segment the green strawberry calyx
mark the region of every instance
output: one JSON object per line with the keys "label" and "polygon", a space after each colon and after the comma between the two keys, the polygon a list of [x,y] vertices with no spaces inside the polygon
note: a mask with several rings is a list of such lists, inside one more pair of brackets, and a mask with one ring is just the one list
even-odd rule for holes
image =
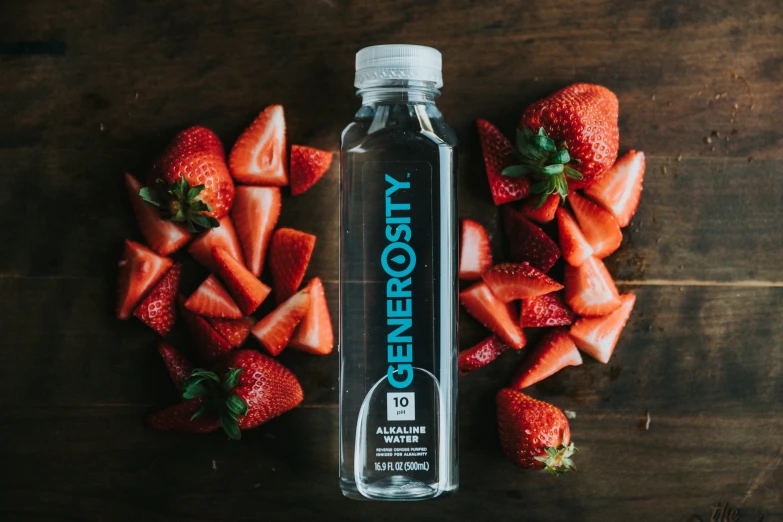
{"label": "green strawberry calyx", "polygon": [[535,457],[535,460],[544,463],[545,469],[553,475],[559,475],[571,471],[576,471],[576,468],[571,458],[572,455],[578,451],[573,442],[567,446],[561,445],[556,448],[552,447],[545,448],[546,456]]}
{"label": "green strawberry calyx", "polygon": [[212,371],[201,369],[195,369],[183,384],[183,399],[203,398],[204,402],[201,408],[192,416],[191,420],[202,415],[212,415],[217,417],[222,428],[230,439],[238,440],[242,437],[239,427],[240,418],[248,414],[248,404],[234,392],[242,369],[238,368],[229,368],[222,378]]}
{"label": "green strawberry calyx", "polygon": [[542,194],[536,208],[541,208],[549,195],[557,193],[564,202],[568,192],[568,178],[579,180],[583,177],[581,173],[570,166],[579,162],[570,157],[566,142],[557,143],[548,136],[542,126],[535,135],[529,128],[525,127],[517,130],[516,147],[516,154],[520,164],[508,166],[504,169],[501,174],[509,177],[530,176],[533,181],[531,188],[532,194]]}
{"label": "green strawberry calyx", "polygon": [[163,219],[184,223],[188,231],[194,233],[207,229],[219,227],[219,222],[213,217],[204,213],[213,211],[211,206],[200,199],[199,195],[205,188],[205,184],[191,187],[186,178],[182,177],[168,186],[161,178],[156,181],[157,187],[145,187],[140,190],[139,195],[146,203],[159,209]]}

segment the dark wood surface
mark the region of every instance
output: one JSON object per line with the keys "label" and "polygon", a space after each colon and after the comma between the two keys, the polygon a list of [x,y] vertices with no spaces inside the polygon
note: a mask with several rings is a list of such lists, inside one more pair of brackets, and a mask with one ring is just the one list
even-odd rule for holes
{"label": "dark wood surface", "polygon": [[[0,217],[0,471],[0,518],[4,521],[84,521],[419,520],[708,521],[716,504],[728,502],[742,521],[783,520],[783,188],[783,14],[777,1],[619,0],[526,2],[297,0],[288,2],[158,2],[30,0],[0,3]],[[514,369],[518,355],[510,353],[489,368],[460,380],[461,490],[455,498],[415,504],[356,503],[342,498],[337,485],[337,354],[322,358],[284,352],[280,358],[300,376],[306,396],[303,406],[231,443],[220,435],[189,437],[153,433],[142,426],[143,415],[176,399],[154,348],[155,335],[138,321],[120,322],[112,317],[117,260],[123,237],[139,238],[120,179],[124,170],[141,174],[175,132],[192,124],[209,125],[229,145],[263,105],[282,102],[286,107],[290,141],[337,151],[339,134],[358,104],[352,88],[353,54],[364,45],[391,42],[429,43],[444,52],[445,86],[439,105],[462,141],[461,213],[499,231],[483,172],[473,120],[483,116],[511,132],[523,108],[541,96],[574,81],[592,81],[611,87],[621,100],[621,149],[644,149],[649,161],[641,207],[610,267],[624,289],[638,292],[637,308],[609,366],[589,360],[534,387],[534,395],[577,413],[571,428],[579,448],[579,472],[558,478],[517,470],[500,456],[494,424],[493,395]],[[325,179],[305,196],[284,199],[281,223],[318,234],[311,274],[322,276],[335,314],[337,170],[334,166]],[[483,334],[475,323],[463,316],[460,342],[464,348]],[[647,411],[651,419],[649,430],[641,429]]]}

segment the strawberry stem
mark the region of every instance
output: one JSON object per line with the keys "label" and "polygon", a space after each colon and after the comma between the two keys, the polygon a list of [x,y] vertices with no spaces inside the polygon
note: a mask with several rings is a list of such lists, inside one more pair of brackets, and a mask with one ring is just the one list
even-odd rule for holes
{"label": "strawberry stem", "polygon": [[578,451],[572,442],[567,446],[561,445],[556,448],[550,447],[545,448],[546,456],[535,457],[535,460],[544,463],[545,469],[555,476],[571,471],[576,471],[576,467],[571,458],[572,455]]}
{"label": "strawberry stem", "polygon": [[162,219],[184,223],[188,231],[195,233],[203,230],[220,226],[218,220],[205,213],[212,211],[212,207],[197,197],[205,188],[204,184],[192,188],[186,178],[182,177],[168,187],[162,179],[157,179],[158,188],[144,187],[139,191],[139,195],[146,203],[159,209]]}
{"label": "strawberry stem", "polygon": [[204,405],[192,416],[191,420],[201,415],[212,415],[217,417],[221,426],[231,440],[239,440],[241,436],[239,425],[242,416],[248,415],[248,405],[244,400],[233,392],[239,380],[239,376],[243,369],[239,368],[231,368],[221,377],[211,371],[196,368],[183,383],[183,399],[204,398]]}

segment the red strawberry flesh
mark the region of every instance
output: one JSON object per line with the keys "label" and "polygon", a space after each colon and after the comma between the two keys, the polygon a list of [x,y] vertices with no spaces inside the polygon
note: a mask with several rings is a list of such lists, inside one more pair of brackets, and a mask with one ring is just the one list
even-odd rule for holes
{"label": "red strawberry flesh", "polygon": [[504,206],[503,211],[503,217],[504,227],[509,246],[511,260],[517,262],[527,262],[546,274],[560,257],[560,251],[552,239],[542,230],[518,212],[514,210],[509,206]]}
{"label": "red strawberry flesh", "polygon": [[176,303],[182,268],[181,263],[176,263],[166,274],[134,310],[134,315],[158,333],[163,337],[167,335],[175,323],[176,319]]}
{"label": "red strawberry flesh", "polygon": [[571,328],[571,335],[579,348],[586,353],[604,364],[608,362],[616,346],[622,331],[632,311],[636,298],[632,292],[621,296],[621,306],[607,316],[586,318],[579,319]]}
{"label": "red strawberry flesh", "polygon": [[482,275],[483,280],[498,299],[505,303],[515,300],[526,298],[530,298],[560,290],[563,286],[532,266],[528,263],[503,263],[493,267]]}
{"label": "red strawberry flesh", "polygon": [[281,208],[281,198],[280,189],[276,187],[260,187],[242,186],[237,188],[235,202],[231,213],[244,254],[247,268],[257,277],[261,274],[270,240],[279,216]]}
{"label": "red strawberry flesh", "polygon": [[223,249],[217,247],[212,250],[213,259],[219,275],[242,312],[246,315],[251,313],[263,302],[270,292],[270,288],[265,285],[250,272],[240,263],[232,257]]}
{"label": "red strawberry flesh", "polygon": [[308,310],[297,327],[290,341],[289,346],[297,350],[317,355],[325,355],[332,352],[334,344],[334,338],[332,325],[327,302],[321,280],[316,277],[311,280],[308,285],[310,300]]}
{"label": "red strawberry flesh", "polygon": [[591,257],[579,267],[574,267],[566,264],[565,273],[565,291],[566,301],[575,313],[581,316],[599,316],[609,314],[620,306],[619,294],[610,274],[603,263],[598,259]]}
{"label": "red strawberry flesh", "polygon": [[489,236],[485,228],[475,221],[465,218],[462,222],[462,232],[460,245],[459,276],[460,280],[470,281],[480,279],[482,273],[492,266],[492,256],[490,246]]}
{"label": "red strawberry flesh", "polygon": [[474,346],[466,349],[459,352],[458,359],[458,367],[460,375],[464,375],[487,365],[493,361],[505,351],[511,348],[497,336],[493,334]]}
{"label": "red strawberry flesh", "polygon": [[467,312],[475,318],[483,325],[497,335],[515,349],[521,349],[526,344],[526,339],[522,330],[515,319],[513,303],[503,303],[494,295],[486,284],[482,282],[474,285],[459,294],[460,300]]}
{"label": "red strawberry flesh", "polygon": [[543,380],[568,366],[582,365],[582,359],[576,346],[565,328],[557,328],[546,335],[526,358],[513,377],[510,388],[517,389],[522,389]]}
{"label": "red strawberry flesh", "polygon": [[151,250],[136,242],[126,240],[124,250],[119,263],[118,296],[116,309],[118,319],[128,319],[138,304],[173,265],[173,261],[167,258],[159,256]]}
{"label": "red strawberry flesh", "polygon": [[273,311],[253,326],[252,333],[270,354],[274,356],[279,355],[288,344],[297,326],[307,313],[310,305],[309,288],[295,294],[281,304]]}
{"label": "red strawberry flesh", "polygon": [[226,289],[214,275],[210,275],[191,295],[185,303],[185,307],[197,314],[202,316],[233,319],[238,319],[245,316],[231,297]]}
{"label": "red strawberry flesh", "polygon": [[297,145],[293,145],[291,149],[290,176],[291,194],[294,196],[300,195],[307,191],[318,181],[319,181],[328,170],[333,160],[333,153],[309,147]]}
{"label": "red strawberry flesh", "polygon": [[229,168],[234,179],[243,183],[254,185],[283,186],[288,185],[288,176],[286,170],[286,127],[283,107],[279,105],[272,105],[265,108],[244,132],[238,138],[229,155]]}
{"label": "red strawberry flesh", "polygon": [[276,300],[281,303],[297,292],[304,278],[317,239],[314,235],[288,228],[279,228],[272,237],[269,256],[270,268]]}
{"label": "red strawberry flesh", "polygon": [[502,176],[502,172],[504,168],[517,163],[516,155],[510,142],[496,127],[487,121],[479,119],[477,124],[487,176],[494,205],[499,205],[522,199],[528,195],[530,188],[530,180],[527,176],[517,177]]}
{"label": "red strawberry flesh", "polygon": [[585,189],[585,194],[600,204],[612,214],[620,227],[626,227],[635,213],[641,196],[646,163],[644,152],[632,151],[618,159],[614,165],[590,186]]}

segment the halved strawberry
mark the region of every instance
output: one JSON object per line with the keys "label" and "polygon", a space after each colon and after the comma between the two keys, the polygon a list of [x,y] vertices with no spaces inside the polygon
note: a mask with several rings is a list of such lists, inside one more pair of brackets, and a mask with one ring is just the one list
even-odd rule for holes
{"label": "halved strawberry", "polygon": [[315,184],[328,170],[333,160],[333,153],[309,147],[297,145],[292,145],[291,149],[290,170],[290,178],[291,194],[294,196],[299,195],[305,192]]}
{"label": "halved strawberry", "polygon": [[492,264],[492,256],[488,234],[485,228],[475,221],[468,219],[463,219],[462,224],[462,231],[460,247],[459,270],[459,279],[468,281],[479,279],[484,271],[490,268]]}
{"label": "halved strawberry", "polygon": [[624,227],[628,225],[638,206],[643,186],[643,181],[646,164],[644,152],[632,150],[627,154],[623,156],[591,185],[585,188],[585,194],[599,203],[605,208],[611,212],[620,227]]}
{"label": "halved strawberry", "polygon": [[134,310],[134,316],[139,319],[161,335],[165,337],[173,326],[176,319],[176,311],[175,307],[182,267],[181,263],[175,263],[164,276]]}
{"label": "halved strawberry", "polygon": [[307,313],[310,305],[309,287],[294,294],[269,314],[253,326],[252,333],[271,355],[276,356],[287,346],[296,327]]}
{"label": "halved strawberry", "polygon": [[561,201],[560,197],[556,192],[548,196],[541,205],[541,195],[537,194],[529,197],[525,200],[520,208],[520,212],[526,217],[531,220],[540,223],[547,223],[553,220]]}
{"label": "halved strawberry", "polygon": [[218,280],[214,275],[210,275],[191,295],[186,302],[184,306],[193,312],[201,316],[234,319],[238,319],[244,317],[244,315],[223,285]]}
{"label": "halved strawberry", "polygon": [[[244,259],[235,228],[231,220],[227,215],[218,220],[219,226],[209,229],[196,238],[187,249],[194,259],[212,272],[216,271],[211,253],[212,247],[220,247],[227,251],[230,256],[244,264]],[[237,187],[237,194],[241,188]],[[236,206],[236,198],[233,205]]]}
{"label": "halved strawberry", "polygon": [[126,319],[130,317],[133,311],[138,304],[158,281],[163,277],[173,264],[172,260],[158,255],[147,247],[130,240],[125,240],[125,247],[119,263],[118,295],[116,311],[118,319]]}
{"label": "halved strawberry", "polygon": [[508,139],[493,125],[486,120],[478,119],[477,124],[488,180],[494,205],[499,205],[524,198],[529,194],[531,182],[527,176],[511,177],[502,175],[503,168],[519,163],[512,146]]}
{"label": "halved strawberry", "polygon": [[482,278],[495,296],[504,303],[519,299],[530,298],[560,290],[563,286],[529,264],[530,263],[504,263],[496,265],[482,274]]}
{"label": "halved strawberry", "polygon": [[569,211],[560,207],[557,211],[557,218],[560,248],[567,263],[573,266],[581,266],[587,259],[593,255],[593,248],[584,236],[582,231]]}
{"label": "halved strawberry", "polygon": [[509,387],[517,390],[527,387],[552,375],[567,366],[577,366],[582,364],[582,358],[574,342],[569,335],[568,330],[564,328],[557,328],[546,335],[524,361],[515,374]]}
{"label": "halved strawberry", "polygon": [[549,271],[560,256],[560,251],[552,239],[545,233],[521,214],[508,206],[504,206],[503,211],[504,227],[508,242],[511,260],[517,262],[528,262],[534,267],[545,273]]}
{"label": "halved strawberry", "polygon": [[269,256],[270,268],[276,300],[279,303],[286,300],[297,291],[302,282],[313,251],[316,240],[316,236],[288,228],[281,228],[274,232],[271,242]]}
{"label": "halved strawberry", "polygon": [[139,195],[140,190],[144,188],[141,182],[127,172],[125,178],[125,184],[136,220],[142,235],[149,246],[160,255],[168,256],[183,246],[190,240],[191,236],[182,226],[171,221],[161,219],[158,209],[147,204]]}
{"label": "halved strawberry", "polygon": [[603,263],[594,257],[590,257],[579,267],[574,267],[566,264],[565,273],[565,293],[566,301],[573,311],[582,316],[600,316],[610,313],[619,307],[621,303],[617,289],[608,271]]}
{"label": "halved strawberry", "polygon": [[523,299],[521,307],[520,322],[520,327],[545,327],[571,325],[578,317],[565,303],[560,291],[547,294],[528,299]]}
{"label": "halved strawberry", "polygon": [[495,333],[515,349],[522,349],[526,343],[526,337],[514,318],[515,314],[513,303],[503,303],[496,297],[484,282],[480,282],[463,291],[459,294],[460,300],[466,311],[488,329]]}
{"label": "halved strawberry", "polygon": [[188,310],[184,305],[185,301],[184,297],[180,294],[179,299],[180,311],[185,322],[192,336],[196,350],[201,360],[206,363],[212,363],[230,351],[233,347],[208,323],[206,319]]}
{"label": "halved strawberry", "polygon": [[207,318],[207,320],[214,329],[233,347],[238,347],[242,345],[248,336],[256,320],[251,317],[244,317],[240,319]]}
{"label": "halved strawberry", "polygon": [[268,245],[279,216],[281,207],[281,198],[280,189],[276,187],[260,187],[243,186],[237,187],[234,204],[231,212],[242,247],[247,268],[256,276],[261,274]]}
{"label": "halved strawberry", "polygon": [[253,312],[267,297],[271,289],[263,283],[223,249],[215,246],[212,250],[213,259],[216,265],[216,271],[239,307],[243,314],[247,315]]}
{"label": "halved strawberry", "polygon": [[189,361],[176,349],[172,346],[164,342],[160,342],[158,346],[158,350],[173,383],[178,391],[182,391],[182,385],[186,379],[190,376],[193,371],[193,367]]}
{"label": "halved strawberry", "polygon": [[333,330],[327,303],[321,279],[314,277],[308,284],[310,299],[308,311],[298,326],[289,344],[291,348],[316,355],[325,355],[332,352],[334,341]]}
{"label": "halved strawberry", "polygon": [[264,109],[248,128],[239,136],[230,153],[228,162],[230,171],[235,180],[252,185],[261,185],[284,186],[288,184],[288,179],[286,171],[286,128],[283,107],[279,105],[271,105]]}
{"label": "halved strawberry", "polygon": [[497,335],[493,334],[474,346],[466,349],[459,352],[458,359],[458,367],[460,375],[464,375],[487,365],[494,360],[505,351],[511,347],[501,340]]}
{"label": "halved strawberry", "polygon": [[603,363],[608,362],[617,344],[620,335],[632,311],[636,298],[632,292],[621,296],[621,306],[610,314],[602,317],[586,318],[579,319],[571,328],[570,333],[576,344],[581,350]]}
{"label": "halved strawberry", "polygon": [[568,200],[585,238],[593,249],[593,256],[600,258],[604,258],[616,251],[622,242],[622,233],[617,223],[610,213],[598,205],[574,192],[569,195]]}

